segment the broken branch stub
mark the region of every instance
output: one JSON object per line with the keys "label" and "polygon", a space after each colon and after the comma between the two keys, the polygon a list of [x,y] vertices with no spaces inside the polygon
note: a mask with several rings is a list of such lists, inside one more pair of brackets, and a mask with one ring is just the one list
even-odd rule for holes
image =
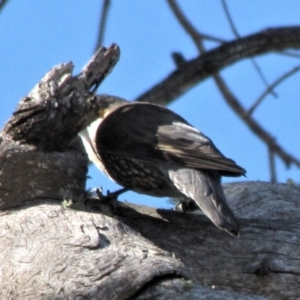
{"label": "broken branch stub", "polygon": [[31,203],[45,199],[80,199],[85,192],[87,168],[87,158],[84,151],[80,150],[80,144],[74,139],[82,128],[86,126],[97,110],[97,97],[90,92],[91,88],[100,84],[112,69],[118,60],[120,52],[118,46],[114,45],[108,48],[101,48],[86,65],[78,76],[73,76],[72,72],[74,67],[71,62],[58,65],[48,72],[26,97],[21,100],[11,118],[6,124],[0,133],[0,212],[29,202]]}
{"label": "broken branch stub", "polygon": [[63,151],[76,136],[79,131],[84,127],[93,113],[94,108],[93,104],[94,96],[90,89],[100,84],[118,61],[120,53],[118,45],[113,45],[108,48],[100,48],[83,69],[79,75],[72,76],[73,66],[72,62],[58,65],[45,75],[42,79],[27,96],[22,99],[12,117],[6,124],[0,134],[2,138],[16,141],[22,144],[27,144],[35,146],[38,149],[49,152],[52,151]]}

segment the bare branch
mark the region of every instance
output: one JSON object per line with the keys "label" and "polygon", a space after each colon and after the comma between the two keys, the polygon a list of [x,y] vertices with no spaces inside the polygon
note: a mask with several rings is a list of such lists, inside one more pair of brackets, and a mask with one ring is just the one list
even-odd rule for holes
{"label": "bare branch", "polygon": [[222,6],[224,10],[225,14],[230,26],[232,31],[236,38],[240,38],[240,36],[235,25],[231,16],[227,5],[226,0],[221,0]]}
{"label": "bare branch", "polygon": [[101,13],[99,29],[98,38],[96,43],[95,50],[96,52],[103,44],[105,30],[107,22],[108,13],[110,5],[110,0],[103,0],[103,4],[101,9]]}
{"label": "bare branch", "polygon": [[196,29],[184,15],[179,7],[176,2],[177,1],[171,0],[167,1],[171,9],[175,15],[177,19],[184,29],[190,34],[195,43],[196,42],[200,39],[201,40],[208,40],[221,43],[225,43],[227,41],[226,40],[216,37],[203,33],[198,32]]}
{"label": "bare branch", "polygon": [[1,0],[0,3],[0,11],[1,13],[3,9],[8,2],[8,0]]}
{"label": "bare branch", "polygon": [[281,76],[268,87],[258,98],[248,111],[248,115],[252,115],[254,111],[260,104],[263,100],[270,92],[272,90],[281,83],[289,77],[291,76],[300,70],[300,66],[298,66],[294,68]]}
{"label": "bare branch", "polygon": [[185,30],[190,36],[195,43],[197,45],[198,49],[201,53],[206,51],[202,45],[202,41],[203,37],[202,36],[193,25],[185,16],[182,11],[179,7],[175,0],[169,0],[167,1],[171,9],[176,17],[178,21]]}
{"label": "bare branch", "polygon": [[224,39],[217,37],[204,33],[200,32],[202,33],[199,33],[203,39],[204,40],[215,42],[224,44],[223,43],[228,42],[226,41],[228,40]]}
{"label": "bare branch", "polygon": [[196,58],[189,61],[174,71],[153,87],[138,97],[136,101],[142,101],[166,105],[206,78],[232,64],[243,59],[272,52],[278,52],[287,49],[300,49],[300,26],[294,27],[284,27],[268,29],[237,40],[226,43]]}
{"label": "bare branch", "polygon": [[269,92],[276,98],[279,96],[271,89],[269,84],[260,67],[257,63],[255,59],[254,58],[250,58],[251,61],[255,69],[259,75],[259,77],[260,77],[267,88],[271,90]]}
{"label": "bare branch", "polygon": [[[237,39],[241,37],[239,34],[235,25],[232,18],[227,5],[226,0],[221,0],[221,1],[225,14],[230,26],[233,33]],[[261,78],[266,87],[269,87],[269,84],[266,78],[262,72],[261,68],[259,66],[256,62],[254,58],[250,58],[251,61],[260,78]],[[274,97],[277,97],[276,93],[271,90],[270,91]]]}
{"label": "bare branch", "polygon": [[179,67],[186,63],[187,61],[183,55],[181,53],[177,52],[172,52],[174,53],[171,53],[172,58],[176,66]]}
{"label": "bare branch", "polygon": [[286,167],[288,167],[293,164],[300,168],[300,160],[295,157],[280,146],[272,136],[256,121],[252,117],[247,114],[247,112],[230,90],[227,88],[226,84],[222,78],[218,75],[213,75],[216,82],[226,101],[229,105],[244,122],[246,123],[253,133],[257,135],[265,144],[269,146],[270,151],[271,151],[275,154],[285,163]]}

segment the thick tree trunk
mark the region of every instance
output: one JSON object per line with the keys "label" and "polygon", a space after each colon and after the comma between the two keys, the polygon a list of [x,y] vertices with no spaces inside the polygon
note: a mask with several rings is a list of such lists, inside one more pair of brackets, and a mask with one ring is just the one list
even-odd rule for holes
{"label": "thick tree trunk", "polygon": [[[245,205],[235,214],[244,218],[239,219],[242,226],[241,237],[236,239],[215,228],[207,218],[199,214],[188,214],[133,205],[125,203],[120,204],[117,214],[112,214],[110,209],[96,200],[76,203],[69,208],[58,203],[54,206],[52,198],[36,206],[24,206],[20,209],[7,211],[0,217],[0,254],[1,260],[0,285],[0,299],[154,299],[200,299],[224,299],[226,294],[229,299],[263,299],[255,295],[261,295],[269,299],[298,299],[300,292],[299,234],[300,219],[294,217],[295,213],[293,206],[299,201],[300,191],[298,187],[283,185],[273,185],[266,183],[240,183],[226,186],[226,193],[229,199],[236,199],[237,207],[242,201]],[[263,190],[263,201],[273,208],[275,214],[258,219],[247,219],[247,200],[250,205],[262,199],[259,189]],[[276,206],[285,208],[286,218],[280,220],[272,219],[277,213]],[[289,194],[288,200],[284,200],[285,194]],[[253,189],[255,194],[249,193]]]}
{"label": "thick tree trunk", "polygon": [[15,113],[0,134],[0,299],[286,299],[298,299],[300,294],[300,266],[299,259],[300,231],[299,202],[300,188],[292,185],[273,185],[266,183],[241,183],[224,186],[229,202],[242,226],[240,239],[236,239],[219,230],[201,213],[189,214],[121,203],[115,213],[108,205],[97,200],[86,199],[85,186],[88,159],[77,143],[76,135],[88,122],[90,118],[97,110],[98,101],[102,96],[95,96],[88,90],[100,82],[115,64],[119,56],[119,50],[116,45],[97,53],[78,76],[72,76],[72,63],[61,65],[49,72],[28,96],[22,99]]}

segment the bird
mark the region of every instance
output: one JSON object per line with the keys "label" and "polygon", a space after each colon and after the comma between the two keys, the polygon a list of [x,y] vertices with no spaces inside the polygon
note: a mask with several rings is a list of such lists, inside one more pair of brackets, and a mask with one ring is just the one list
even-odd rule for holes
{"label": "bird", "polygon": [[245,175],[246,171],[232,160],[224,156],[209,138],[176,113],[162,106],[149,103],[128,101],[115,96],[105,95],[99,95],[95,117],[79,134],[89,158],[104,174],[127,190],[131,190],[139,193],[157,197],[166,197],[175,198],[187,208],[195,204],[218,228],[223,230],[235,237],[239,237],[239,224],[227,203],[221,183],[221,176],[229,176],[233,177]]}

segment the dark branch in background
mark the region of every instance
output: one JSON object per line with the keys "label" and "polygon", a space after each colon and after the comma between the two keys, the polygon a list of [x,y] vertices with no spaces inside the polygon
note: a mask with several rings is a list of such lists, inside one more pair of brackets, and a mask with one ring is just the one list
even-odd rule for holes
{"label": "dark branch in background", "polygon": [[[199,39],[199,34],[201,37],[201,39],[217,42],[221,43],[225,43],[226,41],[226,40],[203,33],[199,33],[192,36],[192,38],[196,40]],[[193,25],[182,15],[182,17],[179,22],[180,22],[183,27],[189,27],[191,26],[192,28],[189,29],[189,32],[191,32],[191,36],[195,31],[193,28]],[[168,3],[172,9],[174,14],[177,16],[181,15],[180,14],[180,8],[175,4],[171,1],[168,1]],[[179,18],[178,19],[179,21]]]}
{"label": "dark branch in background", "polygon": [[108,12],[110,7],[110,0],[103,0],[103,4],[101,10],[101,14],[99,27],[99,31],[95,49],[96,52],[103,44],[104,37],[106,25],[107,23]]}
{"label": "dark branch in background", "polygon": [[270,90],[272,90],[281,83],[289,77],[291,76],[300,70],[300,66],[298,66],[294,68],[281,76],[268,87],[258,98],[248,111],[248,115],[252,115],[254,111],[260,104],[263,100],[270,92]]}
{"label": "dark branch in background", "polygon": [[237,40],[226,43],[194,59],[190,60],[185,64],[178,68],[157,84],[141,95],[135,100],[165,105],[171,102],[200,82],[215,73],[230,65],[243,59],[272,52],[277,52],[289,49],[300,49],[300,26],[294,27],[283,27],[268,29]]}
{"label": "dark branch in background", "polygon": [[243,121],[244,121],[254,134],[258,136],[270,149],[275,154],[285,163],[286,167],[290,167],[291,164],[293,164],[299,168],[300,168],[300,160],[290,154],[277,143],[273,136],[261,126],[260,126],[256,120],[247,115],[247,112],[234,95],[230,91],[226,86],[222,79],[218,76],[216,76],[215,79],[222,93],[225,97],[226,101],[229,105]]}
{"label": "dark branch in background", "polygon": [[[300,160],[290,154],[281,147],[270,134],[251,117],[247,112],[240,102],[234,95],[228,87],[223,79],[217,72],[220,70],[216,70],[212,75],[219,89],[227,103],[236,113],[261,140],[268,146],[270,155],[270,161],[272,164],[270,165],[271,173],[271,180],[276,180],[275,173],[274,154],[278,154],[279,159],[280,157],[288,168],[292,163],[300,168]],[[193,25],[189,22],[177,4],[175,0],[168,0],[169,5],[179,22],[191,37],[197,46],[200,53],[202,53],[202,57],[208,54],[205,50],[201,36],[197,31]],[[299,36],[299,26],[297,29]],[[277,44],[278,42],[277,38],[276,40]],[[243,39],[238,40],[242,41]]]}
{"label": "dark branch in background", "polygon": [[203,38],[204,39],[208,41],[216,42],[219,43],[223,43],[227,42],[227,40],[217,37],[207,34],[203,33],[201,33],[201,34]]}
{"label": "dark branch in background", "polygon": [[240,36],[234,23],[230,13],[227,5],[226,0],[221,0],[222,6],[225,13],[225,14],[230,26],[233,33],[236,37],[236,38],[240,38]]}
{"label": "dark branch in background", "polygon": [[167,1],[171,9],[176,17],[178,21],[185,30],[191,37],[192,39],[195,43],[200,53],[206,52],[203,45],[202,42],[204,38],[202,34],[196,30],[196,29],[190,21],[184,15],[176,2],[177,1],[169,0]]}
{"label": "dark branch in background", "polygon": [[270,90],[269,93],[271,93],[276,99],[278,96],[274,90],[270,89],[270,86],[259,65],[257,63],[253,58],[250,58],[251,61],[254,67],[262,80],[266,87]]}
{"label": "dark branch in background", "polygon": [[[240,39],[241,37],[233,21],[233,18],[232,18],[227,5],[226,0],[221,0],[221,1],[225,14],[230,26],[233,33],[237,39]],[[250,58],[251,61],[255,69],[266,86],[267,88],[269,85],[269,84],[261,69],[257,63],[256,62],[254,58]],[[277,97],[276,93],[274,91],[270,90],[270,93],[272,93],[274,97]]]}
{"label": "dark branch in background", "polygon": [[179,67],[186,63],[187,61],[183,55],[181,53],[177,52],[172,52],[174,53],[171,53],[172,58],[176,66]]}
{"label": "dark branch in background", "polygon": [[0,11],[1,13],[4,7],[8,2],[8,0],[1,0],[0,3]]}

